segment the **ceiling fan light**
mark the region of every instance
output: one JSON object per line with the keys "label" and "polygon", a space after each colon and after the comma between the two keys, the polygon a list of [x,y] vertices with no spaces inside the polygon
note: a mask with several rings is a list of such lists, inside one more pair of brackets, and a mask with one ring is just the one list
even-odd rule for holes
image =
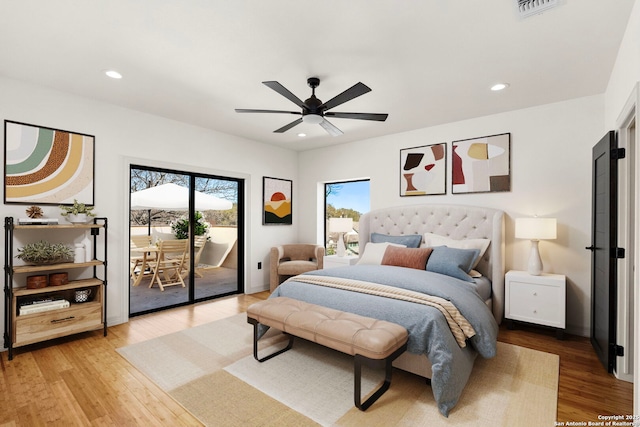
{"label": "ceiling fan light", "polygon": [[320,124],[324,119],[321,115],[313,114],[307,114],[302,117],[302,119],[304,123],[315,124]]}

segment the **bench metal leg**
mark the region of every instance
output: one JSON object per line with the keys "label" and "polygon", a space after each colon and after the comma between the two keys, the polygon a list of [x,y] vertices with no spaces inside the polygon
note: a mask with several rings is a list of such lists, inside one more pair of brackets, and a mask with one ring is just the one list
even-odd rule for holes
{"label": "bench metal leg", "polygon": [[[354,358],[354,398],[355,406],[364,412],[388,390],[391,382],[392,374],[392,362],[406,350],[407,346],[405,342],[405,344],[384,360],[375,360],[356,354]],[[364,363],[370,366],[378,366],[383,362],[385,366],[385,379],[383,383],[368,399],[361,403],[361,380],[362,364]]]}
{"label": "bench metal leg", "polygon": [[[357,408],[363,411],[367,409],[385,393],[389,389],[392,376],[392,362],[406,350],[407,345],[406,343],[385,359],[371,359],[358,354],[354,355],[354,401]],[[381,386],[371,394],[371,396],[362,403],[361,390],[362,366],[364,364],[373,367],[378,367],[383,363],[385,367],[385,379]],[[288,337],[287,346],[261,358],[258,355],[258,325],[260,324],[256,319],[248,317],[247,322],[253,325],[253,354],[255,359],[260,362],[268,360],[292,348],[294,339],[293,335],[285,333]]]}
{"label": "bench metal leg", "polygon": [[293,335],[288,334],[284,334],[288,336],[288,342],[286,347],[268,355],[261,358],[259,358],[258,353],[258,326],[260,323],[255,319],[248,317],[247,322],[253,325],[253,354],[255,359],[260,362],[263,362],[272,358],[292,348],[294,338]]}

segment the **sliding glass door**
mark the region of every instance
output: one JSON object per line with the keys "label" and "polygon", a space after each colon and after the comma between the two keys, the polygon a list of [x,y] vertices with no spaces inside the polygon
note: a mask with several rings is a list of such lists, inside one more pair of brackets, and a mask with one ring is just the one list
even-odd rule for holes
{"label": "sliding glass door", "polygon": [[238,254],[239,229],[238,198],[241,183],[235,180],[197,176],[195,180],[195,186],[201,194],[211,195],[215,194],[225,206],[216,206],[216,200],[210,200],[211,205],[198,210],[198,195],[196,195],[196,211],[195,236],[206,236],[206,240],[201,237],[201,243],[194,245],[195,254],[194,258],[195,280],[194,284],[195,300],[200,300],[223,295],[228,295],[242,291],[239,279]]}
{"label": "sliding glass door", "polygon": [[[131,193],[130,207],[130,315],[136,315],[242,292],[243,288],[242,248],[243,236],[243,181],[233,178],[138,166],[130,166]],[[185,248],[184,252],[168,252],[169,245]],[[185,246],[167,243],[163,241],[183,241]]]}

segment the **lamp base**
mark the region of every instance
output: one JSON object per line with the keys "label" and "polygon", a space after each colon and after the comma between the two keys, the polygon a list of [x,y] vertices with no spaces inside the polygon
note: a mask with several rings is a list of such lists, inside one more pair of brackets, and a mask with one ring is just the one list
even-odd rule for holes
{"label": "lamp base", "polygon": [[532,275],[537,276],[541,274],[543,269],[543,266],[539,251],[538,245],[539,241],[537,240],[531,240],[531,249],[528,264],[528,273]]}
{"label": "lamp base", "polygon": [[344,257],[346,254],[346,248],[344,242],[344,233],[339,233],[338,239],[337,242],[336,255],[340,257]]}

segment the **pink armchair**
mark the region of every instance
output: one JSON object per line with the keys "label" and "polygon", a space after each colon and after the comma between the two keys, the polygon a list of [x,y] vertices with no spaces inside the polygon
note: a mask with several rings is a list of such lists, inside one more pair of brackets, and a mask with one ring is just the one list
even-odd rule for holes
{"label": "pink armchair", "polygon": [[301,274],[306,272],[323,268],[323,258],[325,251],[323,246],[312,244],[286,244],[271,248],[270,257],[270,291],[273,292],[276,287],[284,280],[282,276],[291,276]]}

